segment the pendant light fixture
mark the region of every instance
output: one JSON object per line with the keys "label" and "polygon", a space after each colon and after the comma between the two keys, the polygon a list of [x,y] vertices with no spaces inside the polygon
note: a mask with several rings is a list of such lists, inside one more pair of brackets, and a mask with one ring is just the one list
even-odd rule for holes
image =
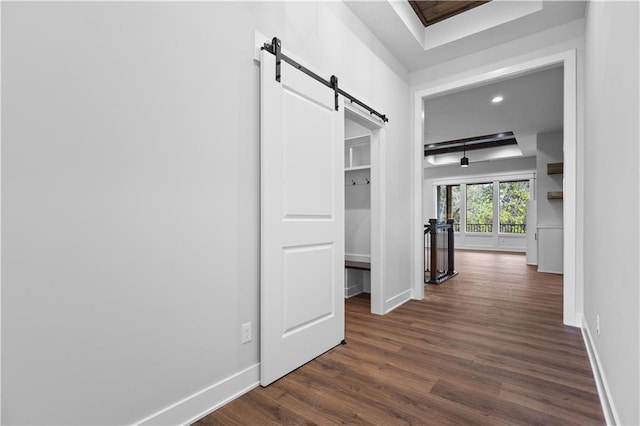
{"label": "pendant light fixture", "polygon": [[466,156],[466,144],[464,144],[463,147],[463,156],[460,161],[460,166],[464,168],[468,167],[469,165],[469,160]]}

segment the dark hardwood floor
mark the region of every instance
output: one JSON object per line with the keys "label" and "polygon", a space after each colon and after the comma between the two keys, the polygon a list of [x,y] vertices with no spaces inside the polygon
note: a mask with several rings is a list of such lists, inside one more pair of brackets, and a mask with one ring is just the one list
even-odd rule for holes
{"label": "dark hardwood floor", "polygon": [[199,421],[196,425],[296,425],[300,424],[449,425],[453,424],[476,425],[601,425],[605,422],[580,330],[562,325],[562,276],[535,272],[535,268],[527,266],[523,255],[465,251],[456,251],[458,276],[438,286],[427,285],[425,300],[411,301],[385,316],[369,314],[369,298],[358,296],[346,301],[346,345],[337,347],[267,387],[255,389]]}

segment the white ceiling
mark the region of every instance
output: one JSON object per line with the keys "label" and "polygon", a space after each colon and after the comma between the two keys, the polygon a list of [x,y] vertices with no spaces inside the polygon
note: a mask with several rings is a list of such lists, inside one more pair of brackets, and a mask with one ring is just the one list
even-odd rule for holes
{"label": "white ceiling", "polygon": [[373,33],[410,72],[485,49],[584,17],[586,2],[573,0],[568,1],[550,0],[495,0],[466,12],[425,28],[421,23],[406,0],[345,0],[346,4]]}
{"label": "white ceiling", "polygon": [[[563,113],[563,68],[557,67],[495,83],[425,100],[425,143],[431,143],[492,134],[508,131],[523,134],[533,134],[561,130]],[[492,103],[492,99],[499,94],[505,99],[499,103]]]}
{"label": "white ceiling", "polygon": [[[536,134],[562,130],[563,122],[563,70],[560,66],[521,76],[443,96],[425,100],[425,144],[513,131],[518,142],[519,149],[515,150],[511,147],[498,148],[473,152],[469,157],[473,156],[475,161],[503,158],[534,156],[536,152]],[[458,162],[460,155],[454,154],[426,160],[433,165],[442,165]],[[505,99],[499,103],[492,103],[492,99],[499,94]]]}
{"label": "white ceiling", "polygon": [[[492,47],[579,19],[584,18],[586,2],[578,0],[495,0],[425,28],[406,0],[344,0],[347,5],[371,31],[409,71],[414,71]],[[536,155],[536,134],[562,129],[562,101],[563,95],[562,68],[553,68],[425,101],[425,143],[431,143],[513,131],[518,142],[517,146],[474,151],[469,156],[474,161],[479,161]],[[459,155],[454,153],[425,159],[425,165],[443,165],[459,162]],[[504,102],[492,105],[491,99],[497,94],[504,96]]]}

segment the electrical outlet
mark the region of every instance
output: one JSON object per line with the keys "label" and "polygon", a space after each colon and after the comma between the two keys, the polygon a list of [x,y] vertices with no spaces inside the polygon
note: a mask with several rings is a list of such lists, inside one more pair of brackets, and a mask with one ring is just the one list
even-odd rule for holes
{"label": "electrical outlet", "polygon": [[252,340],[252,326],[251,322],[249,322],[241,325],[241,343],[246,343]]}
{"label": "electrical outlet", "polygon": [[600,319],[599,315],[596,315],[596,331],[597,335],[600,335]]}

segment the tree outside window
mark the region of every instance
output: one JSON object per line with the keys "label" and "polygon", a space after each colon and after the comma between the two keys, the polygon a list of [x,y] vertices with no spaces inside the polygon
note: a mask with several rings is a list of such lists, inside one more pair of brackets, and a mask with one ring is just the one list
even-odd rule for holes
{"label": "tree outside window", "polygon": [[466,187],[466,232],[493,233],[493,183],[482,183],[480,184],[468,184]]}
{"label": "tree outside window", "polygon": [[530,190],[528,181],[513,181],[509,182],[500,182],[499,207],[500,224],[499,233],[513,233],[522,234],[526,233],[526,204],[529,199]]}
{"label": "tree outside window", "polygon": [[460,232],[460,224],[461,194],[460,185],[441,185],[437,187],[437,201],[438,221],[445,221],[449,219],[454,219],[454,232]]}

